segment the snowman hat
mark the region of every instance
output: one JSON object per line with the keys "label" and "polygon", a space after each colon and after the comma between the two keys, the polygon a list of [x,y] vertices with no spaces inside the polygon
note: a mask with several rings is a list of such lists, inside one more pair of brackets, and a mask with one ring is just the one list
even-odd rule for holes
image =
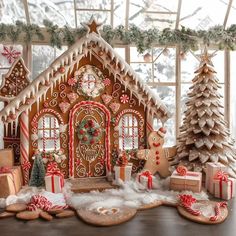
{"label": "snowman hat", "polygon": [[164,138],[165,135],[167,131],[166,130],[164,127],[163,127],[159,128],[159,130],[157,132],[157,133],[160,137]]}

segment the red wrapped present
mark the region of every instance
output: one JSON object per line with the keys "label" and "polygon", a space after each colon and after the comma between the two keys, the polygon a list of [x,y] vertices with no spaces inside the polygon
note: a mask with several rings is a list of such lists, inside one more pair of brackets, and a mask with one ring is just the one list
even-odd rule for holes
{"label": "red wrapped present", "polygon": [[212,194],[214,194],[215,190],[214,192],[214,178],[216,174],[219,170],[223,171],[227,171],[227,167],[224,165],[220,163],[213,163],[210,162],[206,163],[206,184],[205,186],[208,191]]}
{"label": "red wrapped present", "polygon": [[143,172],[139,174],[138,175],[138,181],[145,186],[146,186],[147,189],[153,189],[154,185],[153,187],[153,181],[155,177],[152,175],[150,171],[146,171],[144,172]]}
{"label": "red wrapped present", "polygon": [[0,167],[0,198],[5,198],[10,195],[14,195],[18,193],[21,188],[23,183],[23,179],[22,175],[21,168],[20,166],[15,166],[13,167]]}
{"label": "red wrapped present", "polygon": [[46,191],[52,192],[54,193],[58,193],[62,192],[62,188],[64,187],[64,176],[60,171],[55,162],[51,162],[53,163],[49,163],[47,167],[47,170],[45,178],[45,185]]}
{"label": "red wrapped present", "polygon": [[218,198],[225,199],[223,200],[228,200],[234,197],[235,195],[235,186],[236,180],[228,177],[228,173],[227,173],[223,171],[219,170],[216,174],[214,180],[214,196]]}
{"label": "red wrapped present", "polygon": [[187,171],[187,169],[182,167],[180,168],[179,166],[178,171],[176,169],[173,173],[170,178],[170,189],[173,190],[178,191],[182,191],[186,190],[194,192],[199,192],[201,191],[202,177],[202,173],[198,172]]}

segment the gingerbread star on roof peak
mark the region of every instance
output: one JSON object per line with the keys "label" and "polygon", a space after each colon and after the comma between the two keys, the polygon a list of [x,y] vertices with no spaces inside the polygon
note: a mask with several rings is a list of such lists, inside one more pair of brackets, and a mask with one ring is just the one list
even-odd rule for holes
{"label": "gingerbread star on roof peak", "polygon": [[100,34],[99,30],[102,24],[103,23],[98,23],[94,17],[92,16],[89,22],[87,23],[81,23],[87,30],[87,35],[88,35],[94,32],[95,33],[99,35],[100,35]]}
{"label": "gingerbread star on roof peak", "polygon": [[199,66],[201,67],[206,64],[211,66],[214,67],[212,62],[212,58],[216,55],[216,52],[210,53],[212,54],[208,53],[207,47],[205,45],[203,52],[201,54],[197,55],[198,60],[199,58],[200,64]]}

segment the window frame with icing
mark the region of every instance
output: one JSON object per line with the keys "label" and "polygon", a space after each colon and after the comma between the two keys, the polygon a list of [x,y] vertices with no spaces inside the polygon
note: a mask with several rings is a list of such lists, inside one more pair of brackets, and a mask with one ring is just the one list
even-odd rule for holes
{"label": "window frame with icing", "polygon": [[[118,124],[119,130],[119,149],[124,150],[128,150],[137,149],[139,145],[139,122],[136,116],[132,113],[124,113],[126,114],[122,115],[120,119]],[[127,146],[127,143],[128,145],[130,141],[132,142],[132,146]],[[126,130],[128,131],[126,135]],[[128,118],[126,121],[126,117]],[[126,141],[129,140],[129,142]],[[130,123],[131,121],[131,125]]]}
{"label": "window frame with icing", "polygon": [[[54,151],[60,150],[60,145],[61,147],[60,140],[60,125],[59,121],[57,117],[53,115],[48,113],[49,114],[44,114],[39,118],[38,123],[38,149],[43,152]],[[49,119],[49,123],[43,123],[45,122],[44,119]],[[52,149],[50,146],[50,142],[52,142],[53,141]],[[49,134],[45,136],[45,132]],[[42,135],[40,135],[40,132],[42,132]]]}

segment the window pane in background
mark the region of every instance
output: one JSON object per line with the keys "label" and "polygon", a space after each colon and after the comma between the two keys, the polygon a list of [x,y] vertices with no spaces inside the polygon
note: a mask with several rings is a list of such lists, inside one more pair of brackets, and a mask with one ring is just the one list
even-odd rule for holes
{"label": "window pane in background", "polygon": [[117,48],[114,48],[114,49],[125,61],[125,48],[115,47]]}
{"label": "window pane in background", "polygon": [[0,23],[10,24],[14,24],[17,20],[19,20],[25,23],[26,21],[24,6],[23,5],[22,0],[1,0],[0,3]]}
{"label": "window pane in background", "polygon": [[113,14],[114,20],[114,27],[118,26],[119,25],[125,25],[125,21],[126,7],[126,0],[115,0],[114,3],[114,16]]}
{"label": "window pane in background", "polygon": [[130,47],[130,61],[133,62],[145,62],[144,59],[144,58],[146,54],[147,53],[141,54],[138,52],[136,47]]}
{"label": "window pane in background", "polygon": [[[146,1],[140,0],[132,0],[130,1],[129,12],[129,24],[133,24],[137,25],[143,29],[152,28],[152,27],[156,27],[159,29],[168,28],[166,27],[173,28],[175,27],[176,14],[171,14],[172,11],[176,12],[177,8],[178,1],[154,1],[144,0]],[[157,13],[152,13],[155,12],[159,12],[165,12],[165,14]],[[152,12],[147,12],[150,11]],[[169,12],[170,14],[167,13]]]}
{"label": "window pane in background", "polygon": [[[176,93],[175,86],[159,86],[156,88],[152,88],[153,90],[157,92],[160,98],[163,102],[168,108],[172,114],[173,114],[171,118],[167,120],[164,126],[167,130],[167,133],[165,137],[165,146],[171,146],[175,145],[176,141],[176,139],[175,134],[176,136],[175,112],[176,107],[175,100]],[[153,128],[156,130],[160,128],[162,125],[162,124],[158,122]]]}
{"label": "window pane in background", "polygon": [[43,71],[60,55],[68,48],[64,46],[61,50],[52,48],[51,46],[39,45],[33,45],[32,48],[32,78],[34,79]]}
{"label": "window pane in background", "polygon": [[109,10],[111,7],[111,0],[77,0],[75,1],[76,3],[76,7],[80,9],[84,9],[82,8],[89,9],[96,9],[103,10],[101,9],[105,10],[103,9]]}
{"label": "window pane in background", "polygon": [[61,27],[65,25],[68,25],[72,27],[75,27],[74,7],[74,3],[73,0],[62,1],[60,0],[28,0],[28,5],[31,24],[32,22],[41,26],[43,25],[43,21],[44,19],[49,20],[55,24],[58,24],[60,28]]}
{"label": "window pane in background", "polygon": [[92,15],[99,23],[101,23],[105,25],[110,25],[111,23],[111,13],[110,11],[102,12],[98,11],[100,12],[90,11],[86,11],[80,10],[76,12],[77,16],[77,23],[78,27],[80,27],[80,23],[87,22],[91,19]]}
{"label": "window pane in background", "polygon": [[175,82],[175,66],[176,56],[176,52],[175,48],[166,48],[156,60],[155,59],[158,55],[154,55],[154,60],[155,60],[154,65],[154,82]]}
{"label": "window pane in background", "polygon": [[149,64],[143,63],[131,63],[131,65],[133,69],[140,77],[142,79],[147,82],[152,82],[152,66],[149,62]]}
{"label": "window pane in background", "polygon": [[[214,66],[214,68],[216,72],[215,76],[218,78],[220,83],[224,83],[224,71],[225,67],[224,62],[224,51],[217,51],[215,56],[212,58],[212,62]],[[209,53],[213,53],[215,51],[213,50],[209,50]]]}
{"label": "window pane in background", "polygon": [[199,65],[199,61],[197,59],[191,52],[187,52],[184,58],[184,59],[181,60],[181,81],[186,82],[191,82],[195,75],[194,71],[195,72]]}
{"label": "window pane in background", "polygon": [[231,132],[232,136],[236,139],[236,98],[235,94],[236,84],[236,68],[235,64],[236,60],[236,52],[234,51],[235,52],[231,52],[230,56],[231,56],[230,60],[231,62],[230,69],[231,67],[230,76],[230,80],[231,78],[230,85],[231,92],[230,101],[230,116]]}
{"label": "window pane in background", "polygon": [[232,6],[232,8],[231,6],[229,17],[227,21],[227,26],[229,26],[233,24],[235,24],[236,20],[236,3],[234,0]]}
{"label": "window pane in background", "polygon": [[197,30],[207,30],[209,27],[214,26],[219,24],[222,25],[223,23],[227,8],[228,2],[229,1],[216,0],[212,1],[202,0],[195,1],[197,0],[183,0],[182,3],[180,19],[180,25],[191,28]]}
{"label": "window pane in background", "polygon": [[[10,67],[11,67],[14,61],[20,56],[22,56],[22,53],[23,49],[22,45],[6,45],[0,44],[0,88],[1,86],[2,80],[2,76],[8,72]],[[5,45],[5,50],[4,48]],[[3,55],[4,54],[6,55]]]}

